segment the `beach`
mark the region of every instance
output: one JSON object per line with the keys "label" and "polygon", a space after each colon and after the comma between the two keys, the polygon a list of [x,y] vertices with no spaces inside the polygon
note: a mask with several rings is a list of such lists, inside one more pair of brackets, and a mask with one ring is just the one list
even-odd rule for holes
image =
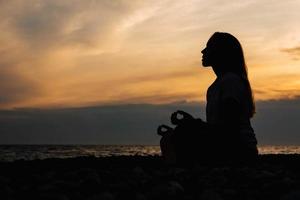
{"label": "beach", "polygon": [[0,199],[21,199],[68,200],[86,199],[90,200],[103,199],[109,200],[120,199],[135,199],[139,200],[156,199],[202,199],[206,200],[247,199],[279,199],[283,200],[300,199],[300,155],[277,155],[260,155],[258,161],[252,165],[240,164],[216,164],[212,165],[200,163],[188,167],[176,166],[168,166],[164,164],[160,156],[116,156],[97,158],[93,156],[62,159],[56,158],[29,161],[21,160],[10,162],[1,162],[0,181]]}

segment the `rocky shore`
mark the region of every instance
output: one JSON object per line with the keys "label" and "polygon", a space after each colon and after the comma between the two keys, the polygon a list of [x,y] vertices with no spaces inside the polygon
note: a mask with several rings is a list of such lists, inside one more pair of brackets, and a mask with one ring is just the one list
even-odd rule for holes
{"label": "rocky shore", "polygon": [[252,165],[238,164],[216,164],[212,165],[204,164],[198,164],[186,167],[172,166],[165,166],[159,156],[123,156],[96,158],[92,157],[82,157],[66,159],[53,159],[26,161],[21,160],[10,163],[0,163],[0,200],[8,199],[71,200],[112,200],[125,199],[138,200],[161,199],[177,199],[190,200],[194,199],[205,200],[233,200],[268,199],[293,200],[300,199],[300,155],[260,155],[258,161]]}

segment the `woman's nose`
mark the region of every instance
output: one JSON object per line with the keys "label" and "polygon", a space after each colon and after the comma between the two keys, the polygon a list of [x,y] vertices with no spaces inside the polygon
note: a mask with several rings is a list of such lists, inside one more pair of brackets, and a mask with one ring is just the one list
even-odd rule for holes
{"label": "woman's nose", "polygon": [[206,49],[206,48],[202,50],[201,53],[204,54]]}

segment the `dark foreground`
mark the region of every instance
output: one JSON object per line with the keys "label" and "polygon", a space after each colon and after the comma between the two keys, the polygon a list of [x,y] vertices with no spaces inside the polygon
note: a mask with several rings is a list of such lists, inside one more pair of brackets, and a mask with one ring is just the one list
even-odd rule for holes
{"label": "dark foreground", "polygon": [[64,159],[53,159],[29,161],[18,161],[11,163],[0,163],[0,199],[22,199],[61,200],[76,199],[98,200],[129,199],[133,200],[160,199],[178,199],[229,200],[240,199],[244,200],[255,199],[270,199],[293,200],[300,199],[300,155],[261,155],[258,162],[250,166],[242,165],[197,165],[190,167],[168,167],[163,164],[161,158],[157,156],[149,156],[145,157],[139,156],[127,156],[100,158],[87,157]]}

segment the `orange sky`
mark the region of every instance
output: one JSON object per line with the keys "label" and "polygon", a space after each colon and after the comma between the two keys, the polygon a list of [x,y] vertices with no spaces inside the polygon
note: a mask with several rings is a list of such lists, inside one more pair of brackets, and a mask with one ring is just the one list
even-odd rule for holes
{"label": "orange sky", "polygon": [[53,0],[23,0],[0,1],[0,108],[76,106],[118,103],[167,103],[177,101],[204,101],[207,88],[215,78],[211,68],[202,68],[201,63],[201,51],[211,34],[216,31],[230,32],[238,38],[243,46],[248,66],[249,76],[254,92],[256,100],[262,100],[299,97],[300,93],[300,12],[300,1],[256,0],[235,0],[229,1],[213,0],[209,1],[199,0],[182,1],[168,0],[155,1],[121,0],[110,1],[78,0],[67,1]]}

